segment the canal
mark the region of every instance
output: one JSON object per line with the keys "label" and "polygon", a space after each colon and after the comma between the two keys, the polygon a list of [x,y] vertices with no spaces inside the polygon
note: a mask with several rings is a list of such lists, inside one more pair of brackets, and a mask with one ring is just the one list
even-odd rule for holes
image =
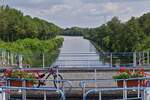
{"label": "canal", "polygon": [[103,67],[103,66],[107,67],[110,65],[106,64],[105,65],[99,60],[99,58],[100,60],[99,55],[96,51],[95,47],[88,41],[90,40],[87,40],[82,37],[65,36],[63,36],[64,40],[62,48],[60,49],[60,53],[58,58],[57,59],[55,63],[55,65],[57,65],[61,67]]}

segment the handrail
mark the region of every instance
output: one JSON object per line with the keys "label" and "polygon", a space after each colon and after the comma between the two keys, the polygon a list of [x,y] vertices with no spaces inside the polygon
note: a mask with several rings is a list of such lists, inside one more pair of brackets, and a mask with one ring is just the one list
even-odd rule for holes
{"label": "handrail", "polygon": [[[71,87],[72,89],[72,85],[71,81],[65,80],[56,80],[42,79],[34,79],[36,80],[32,79],[26,79],[12,78],[0,78],[0,80],[5,82],[4,85],[0,86],[1,89],[2,87],[2,90],[13,89],[29,90],[36,90],[51,91],[56,91],[60,93],[61,95],[61,100],[65,100],[65,94],[64,96],[65,93],[64,88],[66,87],[62,86],[64,87],[59,87],[59,84],[57,88],[48,86],[36,87],[38,86],[29,87],[25,86],[24,82],[27,81],[33,81],[31,80],[38,81],[45,81],[58,82],[58,83],[61,82],[64,84],[65,83],[69,84],[70,87],[71,85],[70,89]],[[23,82],[22,83],[22,87],[12,86],[10,86],[9,81],[11,80],[15,80]]]}
{"label": "handrail", "polygon": [[[86,80],[80,81],[79,85],[83,90],[83,98],[85,96],[86,92],[86,84],[89,83],[94,83],[95,85],[96,86],[92,88],[95,88],[91,90],[98,89],[99,89],[97,86],[97,82],[110,81],[123,81],[123,88],[127,88],[126,84],[127,86],[127,81],[130,80],[150,80],[150,77],[142,77],[140,78],[136,78],[122,79],[100,79]],[[120,89],[117,87],[113,87],[115,88],[106,88],[109,90],[116,88],[114,89]],[[141,88],[144,86],[145,87],[144,85],[142,86],[139,85],[136,87]],[[139,89],[138,91],[138,97],[139,95]],[[102,88],[101,87],[101,89],[102,89]],[[105,90],[106,90],[106,89],[105,88]],[[125,92],[126,92],[126,91],[125,90]],[[84,100],[85,100],[85,99],[84,98]]]}
{"label": "handrail", "polygon": [[[62,82],[64,84],[65,83],[69,85],[70,87],[71,88],[72,88],[72,84],[71,81],[67,80],[61,80],[57,79],[53,80],[45,79],[35,79],[33,80],[36,81],[43,81],[56,82]],[[16,80],[24,82],[25,81],[32,81],[33,79],[29,79],[19,78],[4,78],[0,77],[0,80],[8,81],[12,80]],[[65,87],[64,86],[62,90],[64,90]],[[58,86],[58,88],[59,88],[59,87]]]}
{"label": "handrail", "polygon": [[[37,86],[30,87],[26,87],[24,83],[26,81],[31,81],[34,79],[26,79],[12,78],[0,78],[0,80],[5,82],[4,85],[0,86],[1,89],[2,87],[2,92],[5,92],[3,90],[11,89],[15,89],[28,90],[37,90],[52,91],[58,91],[61,95],[61,100],[65,100],[65,95],[63,94],[65,94],[64,90],[64,86],[60,88],[58,84],[58,87],[57,88],[49,87],[50,86],[45,87],[47,86],[43,87],[44,86],[40,87],[35,87]],[[47,81],[56,82],[61,82],[69,84],[71,87],[72,89],[72,83],[70,81],[66,80],[55,80],[41,79],[35,79],[35,81],[45,81],[43,80]],[[9,82],[7,85],[7,81],[11,81],[9,80],[15,80],[22,81],[22,87],[12,86],[10,86]]]}
{"label": "handrail", "polygon": [[80,86],[82,87],[87,83],[95,83],[96,82],[107,81],[105,80],[110,81],[122,81],[135,80],[143,80],[150,79],[150,77],[143,77],[139,78],[135,78],[121,79],[99,79],[93,80],[94,79],[89,80],[86,80],[80,81]]}
{"label": "handrail", "polygon": [[[104,91],[112,91],[125,90],[136,90],[136,89],[140,90],[144,90],[145,88],[144,87],[140,87],[139,89],[139,87],[135,87],[127,88],[123,87],[125,88],[110,88],[96,89],[92,89],[87,91],[83,96],[83,100],[86,100],[86,98],[88,95],[89,94],[95,92],[93,93],[98,92],[100,92],[100,98],[99,96],[100,100],[101,100],[101,92]],[[127,97],[127,94],[124,96]],[[127,99],[126,97],[125,100]],[[124,98],[122,99],[124,100]],[[139,98],[139,97],[138,96],[138,98]]]}
{"label": "handrail", "polygon": [[59,100],[65,100],[65,96],[64,92],[60,89],[54,88],[44,88],[38,87],[40,88],[30,87],[19,87],[5,86],[0,86],[1,89],[2,87],[2,92],[5,92],[3,91],[8,89],[15,90],[20,90],[18,89],[25,90],[38,90],[51,91],[56,91],[60,93],[61,95],[61,99]]}

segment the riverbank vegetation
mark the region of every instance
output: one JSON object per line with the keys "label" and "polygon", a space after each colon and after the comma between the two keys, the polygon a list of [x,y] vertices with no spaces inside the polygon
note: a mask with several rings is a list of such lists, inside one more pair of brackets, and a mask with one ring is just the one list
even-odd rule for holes
{"label": "riverbank vegetation", "polygon": [[60,35],[69,36],[83,36],[83,34],[84,34],[86,29],[81,28],[77,27],[71,27],[73,28],[68,28],[64,29],[61,33],[60,31]]}
{"label": "riverbank vegetation", "polygon": [[117,17],[112,18],[111,20],[99,27],[91,29],[86,33],[84,33],[85,38],[89,39],[90,40],[96,44],[100,49],[101,50],[109,52],[127,52],[145,50],[150,50],[150,44],[149,46],[150,38],[150,13],[147,13],[140,17],[132,17],[129,21],[125,22],[121,22]]}
{"label": "riverbank vegetation", "polygon": [[45,66],[47,66],[51,64],[55,60],[59,53],[59,49],[62,45],[63,41],[63,38],[62,37],[58,37],[57,35],[62,29],[54,24],[38,18],[34,17],[34,18],[28,15],[24,15],[22,12],[8,6],[1,6],[0,9],[0,49],[1,49],[8,52],[8,53],[10,57],[12,53],[15,56],[19,54],[23,55],[23,63],[25,64],[29,64],[32,66],[42,66],[42,60],[44,56],[45,62]]}
{"label": "riverbank vegetation", "polygon": [[9,42],[18,41],[16,40],[21,39],[32,38],[30,39],[38,38],[36,39],[42,40],[53,39],[58,34],[62,35],[77,36],[83,36],[93,42],[97,48],[101,48],[98,50],[101,50],[107,52],[127,52],[145,50],[150,50],[150,44],[149,46],[150,38],[150,13],[145,14],[140,17],[133,17],[129,20],[126,22],[122,22],[116,17],[112,18],[111,20],[97,28],[85,28],[75,27],[63,29],[59,27],[54,24],[38,18],[33,18],[28,15],[24,15],[22,12],[7,6],[5,6],[0,7],[0,38],[2,41]]}
{"label": "riverbank vegetation", "polygon": [[15,57],[16,53],[18,54],[22,54],[23,56],[23,62],[24,64],[28,64],[35,67],[36,66],[42,66],[42,60],[44,55],[45,61],[45,65],[49,65],[55,60],[59,53],[59,49],[62,45],[63,41],[63,38],[59,37],[57,37],[52,39],[46,40],[40,40],[36,38],[37,39],[31,39],[29,38],[18,40],[14,42],[10,42],[8,43],[9,42],[0,41],[0,48],[2,48],[8,52],[11,52]]}
{"label": "riverbank vegetation", "polygon": [[149,46],[150,38],[150,13],[146,13],[148,14],[145,14],[140,17],[133,17],[129,20],[125,22],[121,22],[117,17],[113,17],[111,20],[104,24],[99,27],[93,28],[82,28],[76,27],[68,28],[64,29],[61,33],[62,35],[75,36],[84,36],[84,38],[88,39],[96,46],[97,50],[103,51],[106,52],[128,52],[137,51],[150,50],[150,44]]}
{"label": "riverbank vegetation", "polygon": [[52,38],[56,36],[62,29],[54,24],[38,18],[36,17],[32,18],[32,17],[28,15],[24,15],[22,12],[8,6],[1,6],[0,9],[0,38],[1,40],[9,42],[19,40],[17,39],[33,38],[37,38],[42,40]]}

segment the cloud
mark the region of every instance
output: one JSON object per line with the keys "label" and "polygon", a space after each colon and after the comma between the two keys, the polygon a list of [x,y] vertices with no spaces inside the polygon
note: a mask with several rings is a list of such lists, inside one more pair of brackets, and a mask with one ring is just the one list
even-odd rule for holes
{"label": "cloud", "polygon": [[108,2],[110,3],[107,3],[104,5],[103,6],[106,11],[111,12],[118,12],[120,9],[120,7],[118,3],[114,3]]}
{"label": "cloud", "polygon": [[34,17],[39,17],[47,20],[51,22],[55,22],[57,24],[62,26],[63,27],[70,27],[74,26],[89,27],[95,27],[101,25],[103,22],[104,24],[104,16],[106,16],[107,20],[112,18],[114,16],[118,16],[123,20],[131,17],[132,16],[138,16],[146,12],[149,12],[150,10],[150,0],[7,0],[6,3],[10,6],[18,9],[24,12],[25,14],[30,15]]}

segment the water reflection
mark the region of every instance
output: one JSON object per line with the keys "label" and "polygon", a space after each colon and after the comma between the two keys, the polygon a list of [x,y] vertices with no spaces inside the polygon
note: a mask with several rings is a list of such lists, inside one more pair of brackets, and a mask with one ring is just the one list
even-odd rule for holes
{"label": "water reflection", "polygon": [[[61,67],[99,67],[104,66],[99,60],[99,56],[96,52],[96,50],[92,44],[87,40],[82,37],[76,37],[68,36],[64,36],[64,42],[62,47],[58,58],[55,63],[55,65],[59,65]],[[108,66],[107,64],[106,66]]]}

